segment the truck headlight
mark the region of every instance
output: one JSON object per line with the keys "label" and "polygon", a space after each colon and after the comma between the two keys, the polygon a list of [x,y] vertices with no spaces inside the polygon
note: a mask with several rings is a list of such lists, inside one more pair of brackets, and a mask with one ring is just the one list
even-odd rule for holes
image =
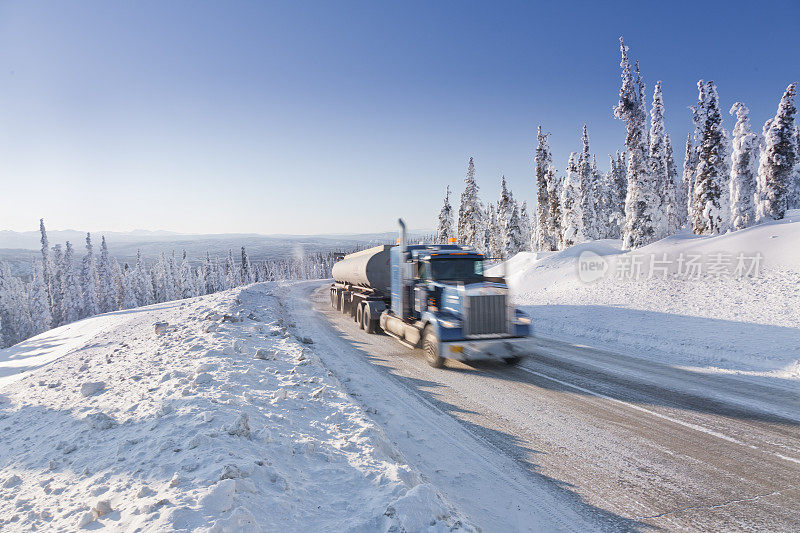
{"label": "truck headlight", "polygon": [[439,322],[440,325],[445,328],[456,328],[461,327],[461,322],[460,320],[452,319],[440,319]]}
{"label": "truck headlight", "polygon": [[526,325],[531,324],[532,321],[530,317],[524,316],[516,316],[515,320],[517,324],[522,324]]}

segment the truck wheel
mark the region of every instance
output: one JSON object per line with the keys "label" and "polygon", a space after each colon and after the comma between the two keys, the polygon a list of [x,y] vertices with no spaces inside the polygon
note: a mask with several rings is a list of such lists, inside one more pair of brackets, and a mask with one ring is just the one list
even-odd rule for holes
{"label": "truck wheel", "polygon": [[439,344],[438,339],[433,329],[429,326],[425,328],[423,335],[423,346],[422,346],[425,357],[429,365],[435,368],[440,368],[444,366],[445,359],[439,355]]}
{"label": "truck wheel", "polygon": [[337,305],[337,302],[336,293],[335,289],[331,289],[330,292],[330,299],[331,307],[335,309],[336,309]]}
{"label": "truck wheel", "polygon": [[342,291],[336,289],[333,297],[335,300],[334,308],[339,311],[341,311],[342,307],[342,301],[343,296]]}
{"label": "truck wheel", "polygon": [[361,329],[365,329],[363,320],[364,310],[364,305],[360,305],[357,307],[356,314],[356,321],[360,328]]}
{"label": "truck wheel", "polygon": [[371,315],[370,307],[365,304],[362,319],[363,320],[362,325],[363,329],[369,334],[375,334],[378,329],[379,320],[377,318],[373,318]]}
{"label": "truck wheel", "polygon": [[343,314],[348,314],[349,308],[348,310],[348,305],[347,296],[345,291],[342,291],[340,295],[340,299],[339,300],[340,302],[339,309],[342,313]]}

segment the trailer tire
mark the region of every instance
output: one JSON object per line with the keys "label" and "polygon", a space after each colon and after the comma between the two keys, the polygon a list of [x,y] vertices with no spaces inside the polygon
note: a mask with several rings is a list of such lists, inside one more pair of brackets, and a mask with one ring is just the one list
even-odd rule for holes
{"label": "trailer tire", "polygon": [[508,357],[504,358],[504,361],[507,365],[512,366],[516,365],[521,361],[522,357],[520,356],[510,356],[512,357]]}
{"label": "trailer tire", "polygon": [[337,301],[336,290],[332,288],[330,290],[330,299],[331,307],[336,310],[337,305]]}
{"label": "trailer tire", "polygon": [[379,319],[371,317],[371,311],[369,305],[365,305],[362,318],[363,329],[369,334],[375,334],[379,327]]}
{"label": "trailer tire", "polygon": [[427,326],[423,332],[422,348],[427,362],[431,367],[437,368],[441,368],[444,366],[445,360],[439,353],[439,341],[435,332],[431,326]]}
{"label": "trailer tire", "polygon": [[363,318],[364,320],[364,307],[366,307],[362,304],[357,307],[356,314],[356,321],[360,328],[361,329],[366,329],[364,323]]}

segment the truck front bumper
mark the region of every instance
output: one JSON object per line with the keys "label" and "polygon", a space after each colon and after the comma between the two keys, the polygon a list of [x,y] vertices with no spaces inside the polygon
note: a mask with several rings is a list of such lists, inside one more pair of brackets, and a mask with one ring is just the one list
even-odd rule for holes
{"label": "truck front bumper", "polygon": [[533,354],[535,343],[532,337],[501,338],[455,341],[439,342],[439,354],[443,357],[464,361],[477,360],[501,360],[512,358],[524,357]]}

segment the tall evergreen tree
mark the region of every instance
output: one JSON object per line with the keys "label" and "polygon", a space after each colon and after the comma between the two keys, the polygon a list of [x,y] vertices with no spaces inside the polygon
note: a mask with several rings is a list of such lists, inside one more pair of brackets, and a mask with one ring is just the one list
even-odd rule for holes
{"label": "tall evergreen tree", "polygon": [[532,250],[533,234],[532,219],[528,211],[527,202],[523,201],[520,211],[519,218],[520,216],[521,246],[520,251],[528,251]]}
{"label": "tall evergreen tree", "polygon": [[42,218],[40,221],[40,232],[41,236],[40,240],[41,244],[42,264],[43,269],[42,278],[46,288],[48,303],[52,316],[53,305],[51,281],[52,262],[50,252],[49,242],[44,223]]}
{"label": "tall evergreen tree", "polygon": [[692,141],[692,132],[687,134],[683,172],[678,195],[679,201],[679,205],[682,205],[681,214],[681,221],[683,225],[691,221],[691,214],[693,210],[694,190],[694,178],[697,165],[697,151]]}
{"label": "tall evergreen tree", "polygon": [[141,250],[137,250],[137,257],[135,266],[132,273],[133,278],[132,282],[137,302],[137,306],[145,306],[154,303],[152,279],[148,272],[141,255]]}
{"label": "tall evergreen tree", "polygon": [[74,267],[74,251],[71,243],[67,241],[62,266],[63,274],[61,292],[61,303],[62,309],[61,314],[65,324],[73,322],[81,318],[83,298],[79,279]]}
{"label": "tall evergreen tree", "polygon": [[560,249],[564,249],[574,245],[585,241],[584,229],[582,225],[580,176],[580,172],[577,161],[579,156],[576,152],[572,152],[568,164],[566,171],[566,176],[563,184],[560,203],[562,218],[561,227],[562,229]]}
{"label": "tall evergreen tree", "polygon": [[479,251],[483,250],[485,237],[485,224],[483,208],[480,201],[478,194],[479,189],[475,180],[475,171],[473,158],[470,156],[465,182],[466,186],[464,191],[461,196],[461,201],[459,209],[458,228],[458,242],[463,245],[474,247]]}
{"label": "tall evergreen tree", "polygon": [[241,247],[241,257],[240,272],[241,284],[245,285],[249,284],[253,282],[252,266],[246,253],[245,247]]}
{"label": "tall evergreen tree", "polygon": [[32,278],[28,293],[31,320],[33,328],[32,335],[38,334],[48,330],[52,327],[52,316],[47,285],[44,278],[43,260],[35,260],[33,266]]}
{"label": "tall evergreen tree", "polygon": [[655,86],[651,111],[650,143],[648,156],[650,167],[651,182],[658,193],[659,204],[658,209],[652,210],[653,224],[656,238],[663,238],[670,234],[668,219],[669,210],[675,210],[674,203],[675,199],[665,196],[669,190],[669,175],[666,145],[666,133],[664,123],[664,109],[661,82],[657,81]]}
{"label": "tall evergreen tree", "polygon": [[743,229],[752,225],[755,221],[756,212],[755,205],[756,196],[759,143],[758,135],[752,131],[749,119],[749,110],[742,102],[735,102],[730,110],[730,114],[735,115],[737,120],[733,133],[733,145],[730,184],[731,212],[731,229],[736,230]]}
{"label": "tall evergreen tree", "polygon": [[506,259],[510,258],[517,254],[522,248],[522,234],[520,226],[519,211],[517,204],[512,197],[511,204],[507,210],[507,216],[502,219],[502,232],[503,236],[502,253],[502,257]]}
{"label": "tall evergreen tree", "polygon": [[794,129],[795,151],[795,161],[793,193],[790,197],[788,204],[790,209],[800,209],[800,127],[796,124]]}
{"label": "tall evergreen tree", "polygon": [[50,281],[51,291],[51,298],[52,302],[51,313],[53,316],[53,326],[57,327],[65,323],[65,319],[63,315],[62,288],[64,283],[63,256],[62,248],[60,244],[55,244],[52,250],[53,254],[51,264],[52,269]]}
{"label": "tall evergreen tree", "polygon": [[683,221],[684,203],[678,192],[678,178],[676,165],[674,159],[674,153],[671,142],[670,136],[667,132],[664,139],[665,143],[667,174],[668,179],[663,194],[662,198],[666,200],[661,204],[666,206],[667,234],[670,235],[678,231],[683,225]]}
{"label": "tall evergreen tree", "polygon": [[137,275],[134,268],[132,268],[126,263],[123,268],[123,284],[121,308],[126,310],[136,308],[138,305],[138,299],[135,287],[137,284]]}
{"label": "tall evergreen tree", "polygon": [[633,75],[625,46],[622,37],[620,39],[622,82],[619,95],[619,101],[614,110],[614,117],[625,121],[626,127],[627,178],[628,182],[625,207],[626,218],[622,236],[624,248],[628,249],[643,246],[657,239],[652,210],[658,205],[653,186],[648,163],[647,132],[645,125],[646,115],[642,82],[637,63],[637,76]]}
{"label": "tall evergreen tree", "polygon": [[592,169],[592,159],[590,153],[588,133],[586,124],[584,124],[582,134],[582,148],[578,162],[578,175],[580,195],[582,225],[585,238],[588,240],[598,239],[598,233],[596,227],[596,219],[597,215],[595,207],[596,200],[593,196],[596,186],[595,181],[596,177]]}
{"label": "tall evergreen tree", "polygon": [[[555,251],[557,247],[557,240],[552,232],[552,220],[550,190],[551,189],[549,169],[552,165],[552,157],[549,145],[548,134],[542,133],[542,126],[539,124],[537,135],[538,142],[535,155],[535,173],[537,189],[537,219],[536,223],[537,231],[533,249],[545,251]],[[558,198],[554,198],[555,204],[558,205]]]}
{"label": "tall evergreen tree", "polygon": [[698,144],[698,159],[695,177],[694,198],[692,216],[694,234],[705,235],[719,234],[725,230],[728,214],[724,206],[727,195],[723,196],[723,187],[727,186],[727,163],[722,160],[726,157],[725,136],[721,123],[721,115],[717,91],[713,81],[706,82],[699,80],[698,87],[700,95],[695,114],[695,120],[700,136]]}
{"label": "tall evergreen tree", "polygon": [[555,166],[551,164],[547,169],[547,185],[549,204],[547,207],[547,232],[551,241],[552,250],[556,250],[560,249],[563,239],[561,203],[562,183],[558,176]]}
{"label": "tall evergreen tree", "polygon": [[119,308],[117,298],[118,291],[112,263],[109,253],[105,237],[101,236],[101,250],[100,259],[98,267],[99,289],[99,303],[101,312],[105,313],[118,310]]}
{"label": "tall evergreen tree", "polygon": [[99,279],[90,234],[86,234],[86,254],[83,258],[81,276],[81,281],[83,296],[83,303],[82,316],[86,317],[96,315],[100,313],[100,306],[98,293]]}
{"label": "tall evergreen tree", "polygon": [[443,206],[439,214],[437,233],[437,242],[445,244],[449,243],[451,238],[455,238],[455,234],[453,226],[453,218],[452,209],[449,198],[450,196],[450,189],[447,185]]}
{"label": "tall evergreen tree", "polygon": [[499,222],[496,209],[494,203],[490,203],[487,208],[485,236],[484,246],[486,255],[491,258],[500,258],[502,247],[502,229]]}
{"label": "tall evergreen tree", "polygon": [[796,92],[796,83],[792,83],[787,88],[781,99],[776,115],[764,125],[764,146],[761,154],[758,172],[759,202],[757,209],[757,217],[758,221],[783,219],[790,205],[797,154],[797,146],[795,138],[795,113],[794,99]]}
{"label": "tall evergreen tree", "polygon": [[233,288],[239,286],[240,282],[238,276],[238,270],[236,267],[234,260],[232,256],[232,250],[229,250],[228,257],[226,263],[226,289]]}
{"label": "tall evergreen tree", "polygon": [[197,287],[196,285],[197,277],[191,266],[191,265],[185,254],[184,255],[181,266],[181,298],[191,298],[197,296]]}

